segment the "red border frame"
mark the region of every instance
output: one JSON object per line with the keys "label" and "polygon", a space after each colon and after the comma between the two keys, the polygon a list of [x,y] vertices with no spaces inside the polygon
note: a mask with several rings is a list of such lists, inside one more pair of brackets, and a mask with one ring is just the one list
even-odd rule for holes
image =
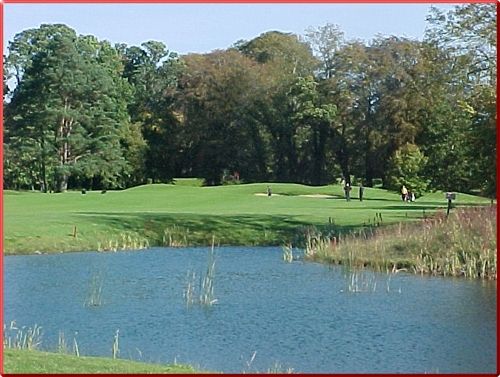
{"label": "red border frame", "polygon": [[[437,0],[433,1],[425,0],[353,0],[349,1],[335,0],[313,0],[309,1],[301,0],[254,0],[250,1],[240,0],[214,0],[210,1],[196,0],[105,0],[98,1],[92,0],[0,0],[0,48],[3,52],[3,44],[4,4],[50,4],[57,3],[76,4],[80,3],[93,4],[116,4],[135,3],[139,4],[180,3],[204,4],[211,3],[271,3],[278,4],[305,3],[310,4],[333,3],[348,3],[367,4],[384,3],[401,4],[424,3],[445,3],[454,4],[477,3],[491,3],[496,2],[497,6],[497,46],[499,41],[500,26],[498,22],[498,13],[500,10],[500,0],[473,0],[467,1]],[[3,324],[4,317],[3,312],[3,242],[4,236],[3,229],[3,100],[0,109],[0,140],[1,144],[0,149],[0,158],[2,162],[0,165],[0,213],[2,217],[0,224],[0,286],[1,290],[0,297],[0,324]],[[500,284],[497,278],[497,372],[491,376],[500,376],[500,370],[498,362],[500,353],[499,346],[499,341],[500,335],[498,323],[499,323],[498,304],[498,291]],[[500,144],[500,134],[497,132],[496,136],[497,160],[496,172],[498,177],[500,171],[499,164],[498,147]],[[0,377],[4,375],[3,360],[3,344],[0,350]],[[3,62],[0,68],[0,75],[3,89]],[[497,209],[497,241],[500,228],[498,222],[498,206]],[[500,188],[497,184],[496,198],[500,197]],[[496,104],[497,114],[500,108],[498,99]],[[383,374],[387,376],[401,376],[401,374]],[[497,79],[497,94],[499,91],[500,86]],[[338,374],[346,376],[358,376],[350,374]],[[500,54],[497,47],[497,62]],[[380,374],[371,374],[374,376],[380,376]],[[490,374],[482,374],[482,376],[487,376]],[[497,130],[498,132],[498,118],[497,120]],[[451,376],[460,374],[448,374]],[[62,373],[57,376],[64,376]],[[105,373],[101,376],[108,376]]]}
{"label": "red border frame", "polygon": [[[4,237],[3,228],[4,221],[3,220],[3,149],[3,101],[0,107],[0,139],[1,143],[0,150],[0,159],[2,162],[0,165],[0,214],[1,218],[0,227],[0,279],[0,286],[1,290],[0,295],[0,323],[2,326],[2,340],[3,338],[3,324],[4,320],[3,311],[4,306],[3,301],[4,296],[3,292],[3,249],[3,241]],[[0,48],[3,52],[3,41],[4,9],[2,0],[0,0],[0,22],[2,26],[0,29]],[[0,373],[4,374],[3,361],[3,343],[0,352]],[[0,69],[0,76],[2,84],[2,94],[3,92],[3,79],[4,75],[3,68],[3,60]]]}
{"label": "red border frame", "polygon": [[430,0],[353,0],[349,1],[343,0],[312,0],[308,1],[304,0],[253,0],[249,1],[241,0],[213,0],[209,1],[199,0],[115,0],[55,0],[3,0],[3,4],[48,4],[57,3],[74,4],[78,3],[95,4],[124,4],[128,3],[145,4],[159,4],[164,3],[188,4],[186,3],[197,4],[224,3],[224,4],[239,3],[261,3],[284,4],[326,4],[331,3],[342,4],[340,3],[374,4],[386,3],[395,4],[406,4],[425,3],[434,4],[443,3],[454,4],[477,3],[494,3],[496,0],[474,0],[466,1],[444,0],[428,1]]}

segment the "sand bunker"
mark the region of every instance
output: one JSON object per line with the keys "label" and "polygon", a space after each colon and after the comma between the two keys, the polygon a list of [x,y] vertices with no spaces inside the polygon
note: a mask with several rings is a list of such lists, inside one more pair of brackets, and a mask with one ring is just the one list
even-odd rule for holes
{"label": "sand bunker", "polygon": [[302,197],[319,198],[333,198],[335,197],[331,195],[321,194],[306,194],[302,195],[297,195]]}
{"label": "sand bunker", "polygon": [[[332,195],[318,194],[305,194],[303,195],[297,195],[295,196],[301,197],[320,198],[332,198],[336,197]],[[260,196],[267,196],[267,194],[265,193],[256,193],[253,195]],[[272,196],[282,196],[279,194],[274,194],[273,192]]]}

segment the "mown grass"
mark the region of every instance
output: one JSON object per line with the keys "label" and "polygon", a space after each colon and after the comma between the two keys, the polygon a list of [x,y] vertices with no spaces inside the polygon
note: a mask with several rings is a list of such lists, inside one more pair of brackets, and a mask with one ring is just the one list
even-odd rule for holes
{"label": "mown grass", "polygon": [[200,373],[193,368],[185,365],[163,365],[138,362],[120,359],[116,359],[97,357],[79,357],[71,355],[30,350],[4,349],[3,353],[4,363],[4,372],[10,374],[53,374],[57,373],[78,374],[96,374],[100,373],[113,374],[162,374],[166,373],[185,374]]}
{"label": "mown grass", "polygon": [[332,237],[311,233],[307,237],[305,255],[307,259],[325,263],[342,264],[355,269],[367,267],[389,272],[403,269],[417,273],[450,276],[463,276],[467,278],[497,279],[497,245],[496,222],[496,206],[456,209],[447,216],[441,211],[432,217],[413,223],[405,223],[358,232],[343,237]]}
{"label": "mown grass", "polygon": [[[46,194],[35,192],[4,191],[4,254],[26,254],[38,252],[47,252],[132,249],[151,246],[169,246],[210,245],[213,237],[219,245],[281,245],[290,242],[294,244],[308,226],[334,228],[337,232],[342,233],[372,225],[377,213],[382,213],[384,224],[410,220],[430,215],[438,208],[443,208],[447,205],[442,193],[435,193],[422,197],[415,203],[402,203],[398,194],[379,189],[366,188],[364,202],[354,199],[348,203],[342,197],[342,187],[338,185],[315,187],[293,184],[264,183],[213,187],[199,187],[199,182],[191,180],[175,180],[173,184],[156,184],[137,187],[122,191],[94,192],[70,192],[59,194]],[[488,204],[489,200],[459,193],[456,203],[460,205]],[[265,195],[268,184],[272,187],[273,195],[270,199]],[[328,197],[307,197],[302,195],[328,195]],[[355,187],[351,195],[358,195]]]}

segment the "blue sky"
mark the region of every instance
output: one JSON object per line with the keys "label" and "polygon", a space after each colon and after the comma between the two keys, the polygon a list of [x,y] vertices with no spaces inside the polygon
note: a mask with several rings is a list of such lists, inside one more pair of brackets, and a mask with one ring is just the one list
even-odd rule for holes
{"label": "blue sky", "polygon": [[[320,26],[329,23],[338,24],[349,39],[361,39],[369,42],[376,34],[404,36],[421,40],[425,27],[425,18],[431,5],[429,4],[168,4],[11,4],[4,4],[4,50],[14,35],[23,30],[37,27],[44,23],[63,23],[73,28],[80,34],[91,34],[114,43],[122,42],[131,45],[137,45],[148,40],[159,40],[165,43],[170,50],[183,54],[190,52],[204,53],[217,49],[224,49],[241,39],[249,40],[269,30],[276,30],[301,34],[310,26]],[[438,4],[438,8],[451,9],[452,5]]]}

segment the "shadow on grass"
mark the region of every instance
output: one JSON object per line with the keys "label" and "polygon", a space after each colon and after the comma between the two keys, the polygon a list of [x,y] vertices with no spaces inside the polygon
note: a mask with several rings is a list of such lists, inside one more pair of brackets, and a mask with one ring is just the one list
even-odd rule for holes
{"label": "shadow on grass", "polygon": [[441,208],[438,206],[430,204],[428,205],[421,204],[423,205],[406,204],[405,205],[393,206],[389,206],[381,208],[381,210],[400,211],[400,212],[407,211],[416,211],[431,210],[435,210]]}
{"label": "shadow on grass", "polygon": [[[276,194],[280,196],[293,197],[308,198],[320,200],[325,200],[346,201],[345,195],[335,194],[327,194],[323,193],[311,194],[300,194],[284,193],[276,192]],[[372,201],[391,202],[395,202],[395,199],[385,198],[376,198],[363,196],[363,201]],[[359,196],[351,196],[349,201],[358,202],[359,200]],[[322,195],[328,195],[327,197],[321,196]],[[315,197],[314,195],[320,195]]]}
{"label": "shadow on grass", "polygon": [[285,242],[294,242],[303,235],[305,230],[311,227],[323,228],[330,227],[336,232],[348,232],[354,228],[324,224],[313,224],[304,222],[291,217],[276,215],[212,215],[161,213],[109,212],[100,213],[96,212],[80,212],[74,216],[81,217],[107,228],[111,228],[117,232],[135,232],[146,237],[155,245],[161,245],[165,230],[175,229],[177,232],[187,236],[190,245],[208,245],[214,235],[218,243],[226,245],[281,245]]}

